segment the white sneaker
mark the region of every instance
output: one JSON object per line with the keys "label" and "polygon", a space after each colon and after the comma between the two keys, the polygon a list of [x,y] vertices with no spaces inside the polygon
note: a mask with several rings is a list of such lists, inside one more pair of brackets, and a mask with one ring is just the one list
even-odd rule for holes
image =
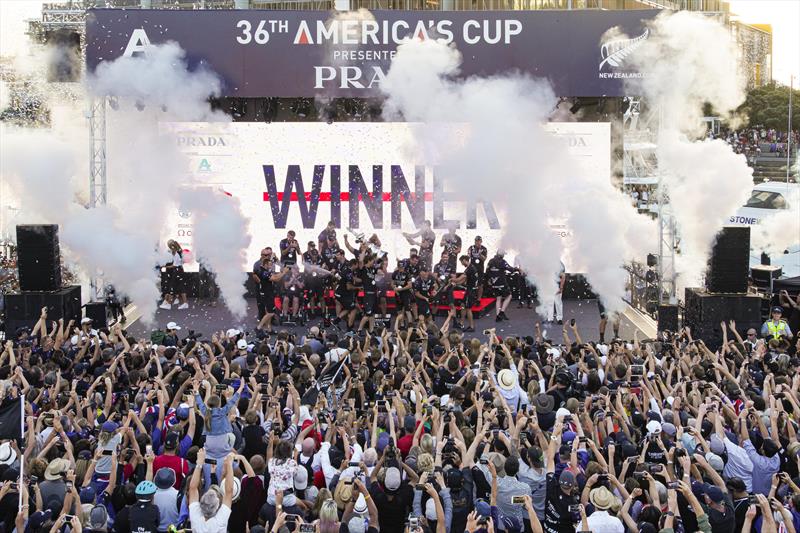
{"label": "white sneaker", "polygon": [[187,309],[189,308],[189,304],[187,303],[182,303],[184,304],[180,304],[178,307],[179,310]]}
{"label": "white sneaker", "polygon": [[160,306],[159,304],[159,308],[167,310],[170,310],[171,308],[171,304],[165,301]]}

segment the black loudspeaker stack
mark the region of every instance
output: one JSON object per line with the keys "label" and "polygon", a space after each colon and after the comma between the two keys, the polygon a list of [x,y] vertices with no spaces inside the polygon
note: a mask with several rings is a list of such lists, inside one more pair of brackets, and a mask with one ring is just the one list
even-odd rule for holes
{"label": "black loudspeaker stack", "polygon": [[42,308],[47,308],[48,322],[64,318],[65,323],[71,320],[79,322],[81,317],[81,290],[79,286],[62,287],[58,230],[58,225],[18,225],[17,229],[17,259],[20,294],[5,294],[6,334],[13,334],[19,327],[33,327],[39,318]]}
{"label": "black loudspeaker stack", "polygon": [[84,305],[86,318],[91,318],[93,328],[104,328],[108,326],[107,309],[105,302],[91,302]]}
{"label": "black loudspeaker stack", "polygon": [[55,291],[61,288],[62,282],[60,260],[60,251],[57,225],[18,225],[16,228],[19,278],[20,290],[25,291]]}
{"label": "black loudspeaker stack", "polygon": [[659,332],[667,331],[675,333],[680,329],[679,322],[679,314],[677,305],[658,305],[658,321],[657,328]]}
{"label": "black loudspeaker stack", "polygon": [[[693,339],[702,339],[708,347],[714,350],[720,347],[723,338],[720,323],[735,320],[737,330],[742,336],[749,327],[758,329],[761,325],[761,311],[762,297],[758,295],[738,294],[711,294],[696,288],[686,288],[685,293],[685,304],[684,325],[689,326]],[[734,338],[729,333],[729,340]]]}
{"label": "black loudspeaker stack", "polygon": [[69,320],[74,320],[77,326],[81,318],[81,286],[71,286],[54,291],[24,291],[18,294],[9,294],[5,296],[6,313],[7,317],[6,326],[6,331],[12,333],[20,327],[32,327],[38,321],[43,307],[47,308],[48,321],[53,321],[63,318],[66,326]]}
{"label": "black loudspeaker stack", "polygon": [[706,283],[709,292],[716,293],[747,293],[747,284],[749,273],[750,229],[747,225],[740,227],[725,227],[720,233],[713,247],[707,270]]}

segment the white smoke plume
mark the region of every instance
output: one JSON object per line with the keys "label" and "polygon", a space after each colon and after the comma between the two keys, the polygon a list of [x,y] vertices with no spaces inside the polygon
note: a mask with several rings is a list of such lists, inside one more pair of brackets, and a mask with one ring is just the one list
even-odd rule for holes
{"label": "white smoke plume", "polygon": [[797,245],[800,234],[800,206],[794,205],[786,209],[762,218],[757,225],[751,226],[751,249],[756,253],[765,252],[770,255],[783,253],[789,248]]}
{"label": "white smoke plume", "polygon": [[676,13],[666,12],[658,16],[650,26],[650,36],[629,57],[636,69],[647,74],[644,78],[630,80],[629,94],[641,94],[660,116],[661,124],[657,152],[662,181],[662,191],[669,197],[680,237],[680,255],[677,259],[680,287],[699,284],[713,242],[729,216],[746,201],[752,186],[752,170],[748,167],[744,156],[735,154],[730,147],[721,141],[694,140],[703,134],[703,105],[708,102],[724,117],[729,116],[745,99],[745,81],[738,71],[736,52],[730,34],[723,24],[709,16],[681,11]]}
{"label": "white smoke plume", "polygon": [[[455,47],[430,39],[424,41],[414,40],[400,45],[383,87],[388,97],[384,109],[387,118],[423,122],[426,126],[413,149],[424,154],[426,161],[433,161],[452,189],[462,191],[472,199],[488,200],[501,210],[503,221],[502,246],[516,251],[526,272],[539,289],[540,313],[550,316],[563,252],[562,244],[549,225],[551,218],[565,218],[583,246],[576,246],[574,252],[576,262],[586,267],[587,276],[607,306],[614,310],[621,309],[626,277],[621,266],[626,259],[646,253],[648,247],[636,248],[655,236],[654,226],[625,204],[622,195],[609,184],[576,177],[565,143],[543,129],[558,102],[548,82],[519,75],[513,75],[455,80],[462,57]],[[452,135],[452,124],[465,124],[463,135]],[[631,229],[639,230],[644,238],[628,238]],[[604,244],[617,239],[614,249]],[[608,173],[608,169],[598,169],[598,173]]]}
{"label": "white smoke plume", "polygon": [[194,224],[194,253],[198,260],[208,270],[216,273],[216,282],[227,307],[238,320],[246,316],[247,304],[244,298],[244,272],[248,270],[246,252],[252,239],[248,233],[249,221],[241,212],[239,199],[214,190],[209,187],[181,191],[181,208],[192,213]]}
{"label": "white smoke plume", "polygon": [[[163,234],[170,213],[177,208],[179,187],[187,185],[186,162],[171,137],[161,136],[158,123],[164,121],[202,121],[225,120],[225,115],[212,111],[207,98],[220,92],[221,82],[214,74],[205,70],[189,71],[183,50],[174,43],[150,46],[145,55],[102,63],[88,80],[86,99],[114,95],[113,105],[107,106],[108,208],[84,209],[89,170],[84,155],[58,139],[76,137],[82,149],[89,143],[87,130],[64,124],[54,124],[54,130],[32,134],[16,130],[3,137],[3,178],[8,177],[27,223],[52,222],[61,225],[61,240],[67,259],[80,262],[90,276],[99,275],[133,300],[146,323],[152,323],[159,294],[155,266],[169,236]],[[241,278],[241,266],[231,259],[230,263],[214,262],[216,268],[235,268]],[[202,216],[202,204],[194,213]],[[226,274],[217,272],[218,278],[226,279]],[[84,198],[79,204],[72,200],[77,197]]]}
{"label": "white smoke plume", "polygon": [[221,81],[214,73],[201,68],[194,71],[188,69],[185,58],[185,52],[176,42],[169,42],[165,44],[149,46],[145,54],[132,57],[122,57],[110,62],[100,63],[89,81],[90,90],[95,94],[113,95],[145,107],[156,107],[167,113],[173,120],[198,121],[223,120],[222,116],[212,111],[207,101],[208,96],[219,95],[221,88]]}

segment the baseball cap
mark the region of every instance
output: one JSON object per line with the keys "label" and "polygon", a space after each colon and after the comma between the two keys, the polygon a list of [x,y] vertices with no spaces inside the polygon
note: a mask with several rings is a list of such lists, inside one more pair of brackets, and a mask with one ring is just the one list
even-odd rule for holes
{"label": "baseball cap", "polygon": [[387,491],[395,491],[399,489],[401,483],[401,479],[400,472],[397,467],[390,467],[386,469],[384,480],[384,485]]}
{"label": "baseball cap", "polygon": [[662,427],[661,423],[655,420],[651,420],[651,421],[647,423],[646,428],[648,433],[652,435],[658,435],[662,432]]}
{"label": "baseball cap", "polygon": [[168,322],[166,326],[166,329],[169,330],[173,330],[177,331],[183,329],[174,322]]}
{"label": "baseball cap", "polygon": [[722,454],[725,450],[725,445],[723,440],[715,433],[711,435],[709,445],[710,443],[710,448],[713,453],[718,455]]}
{"label": "baseball cap", "polygon": [[103,505],[95,505],[90,511],[88,519],[88,527],[95,530],[99,530],[107,526],[108,518],[108,513],[106,507]]}
{"label": "baseball cap", "polygon": [[486,501],[482,500],[478,500],[475,506],[475,510],[479,516],[483,517],[487,517],[491,516],[491,507]]}
{"label": "baseball cap", "polygon": [[166,436],[164,445],[166,449],[170,449],[171,450],[176,448],[178,444],[179,440],[179,435],[175,432],[169,432]]}
{"label": "baseball cap", "polygon": [[242,350],[243,350],[247,349],[247,341],[243,339],[239,339],[237,342],[237,349]]}
{"label": "baseball cap", "polygon": [[116,431],[119,426],[114,422],[112,421],[107,421],[102,424],[101,429],[104,432],[108,432],[110,433]]}
{"label": "baseball cap", "polygon": [[81,489],[79,495],[81,504],[93,504],[96,496],[96,491],[93,486],[88,486]]}
{"label": "baseball cap", "polygon": [[308,470],[304,467],[301,466],[296,469],[293,481],[295,490],[305,490],[308,485]]}
{"label": "baseball cap", "polygon": [[170,488],[175,484],[176,478],[175,471],[167,467],[159,468],[155,475],[154,482],[158,489],[165,490]]}
{"label": "baseball cap", "polygon": [[724,498],[724,494],[722,490],[718,487],[714,485],[709,484],[705,484],[704,488],[704,492],[709,498],[713,502],[717,503],[721,502]]}
{"label": "baseball cap", "polygon": [[81,322],[79,323],[83,324],[92,323],[92,319],[88,317],[84,317],[85,318],[81,319]]}
{"label": "baseball cap", "polygon": [[559,484],[563,487],[568,488],[576,486],[577,482],[575,476],[571,471],[567,470],[563,470],[559,477]]}
{"label": "baseball cap", "polygon": [[[363,513],[367,511],[367,504],[363,494],[359,494],[353,509],[355,513]],[[306,470],[301,468],[300,470]]]}
{"label": "baseball cap", "polygon": [[718,472],[722,472],[724,468],[724,463],[721,457],[713,452],[709,452],[705,454],[705,459],[714,470]]}

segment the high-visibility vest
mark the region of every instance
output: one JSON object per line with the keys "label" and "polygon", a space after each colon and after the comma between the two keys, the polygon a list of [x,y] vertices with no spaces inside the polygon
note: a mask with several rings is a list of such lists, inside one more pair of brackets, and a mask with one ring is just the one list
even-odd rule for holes
{"label": "high-visibility vest", "polygon": [[772,320],[767,321],[767,327],[770,334],[772,336],[775,338],[780,338],[782,335],[786,325],[785,321],[781,320],[776,321]]}

